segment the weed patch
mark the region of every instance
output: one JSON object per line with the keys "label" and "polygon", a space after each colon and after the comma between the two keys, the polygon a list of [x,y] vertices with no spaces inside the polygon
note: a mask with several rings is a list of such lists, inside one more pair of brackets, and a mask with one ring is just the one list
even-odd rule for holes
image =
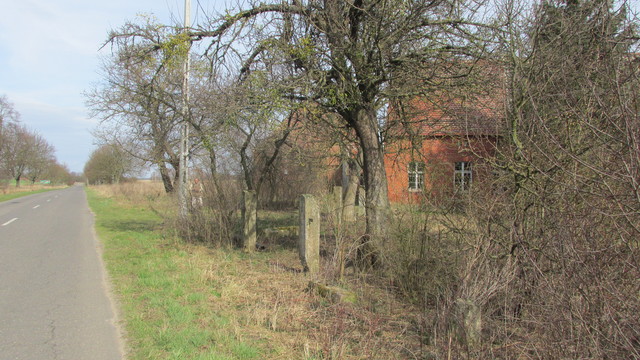
{"label": "weed patch", "polygon": [[90,189],[88,193],[91,206],[96,214],[96,230],[104,245],[104,258],[121,306],[131,359],[408,359],[425,358],[430,352],[423,340],[424,325],[423,315],[416,308],[397,300],[390,289],[370,285],[355,276],[345,278],[341,285],[356,293],[357,301],[334,303],[307,289],[310,281],[332,281],[321,277],[314,280],[302,272],[297,252],[289,247],[275,246],[261,252],[249,253],[178,240],[157,213],[117,197],[106,197]]}
{"label": "weed patch", "polygon": [[[220,317],[213,313],[208,300],[217,290],[204,283],[201,274],[190,259],[198,248],[180,244],[171,237],[159,231],[163,227],[162,219],[154,212],[120,203],[113,199],[99,196],[96,192],[88,190],[90,204],[96,215],[96,230],[104,245],[104,258],[117,295],[121,304],[129,346],[131,359],[146,359],[151,358],[174,359],[199,358],[204,359],[244,359],[257,358],[259,350],[250,340],[244,340],[240,334],[235,334],[219,324],[211,324],[210,321]],[[219,343],[228,343],[231,339],[231,346],[221,347]]]}

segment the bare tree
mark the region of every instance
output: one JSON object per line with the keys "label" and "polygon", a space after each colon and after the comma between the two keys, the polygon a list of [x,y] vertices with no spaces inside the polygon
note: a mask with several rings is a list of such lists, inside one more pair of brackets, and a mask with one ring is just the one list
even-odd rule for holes
{"label": "bare tree", "polygon": [[[19,121],[20,115],[15,109],[13,104],[10,102],[6,96],[2,95],[0,98],[0,153],[4,152],[4,147],[6,146],[5,139],[5,130],[8,125]],[[0,177],[4,178],[5,175],[4,171],[6,170],[4,162],[1,158],[0,160]]]}
{"label": "bare tree", "polygon": [[46,172],[50,164],[55,161],[55,150],[53,146],[47,142],[45,138],[36,133],[32,133],[32,147],[30,153],[30,158],[27,166],[25,170],[25,175],[31,182],[33,185]]}
{"label": "bare tree", "polygon": [[[16,187],[20,186],[21,179],[25,176],[30,167],[36,168],[40,166],[38,152],[40,150],[44,151],[43,154],[47,151],[52,151],[52,147],[46,143],[42,137],[26,128],[22,125],[16,123],[12,123],[5,126],[4,139],[2,152],[3,164],[5,169],[16,182]],[[51,156],[51,153],[46,153],[45,157]]]}
{"label": "bare tree", "polygon": [[1,128],[9,123],[14,123],[20,120],[20,114],[16,111],[14,105],[10,102],[6,96],[2,95],[0,98],[0,128]]}
{"label": "bare tree", "polygon": [[[468,59],[482,52],[484,45],[480,40],[482,24],[473,21],[476,3],[468,4],[462,1],[378,1],[366,0],[346,1],[294,0],[289,2],[256,3],[245,10],[229,11],[226,15],[216,18],[205,27],[190,32],[190,41],[210,40],[205,52],[218,64],[223,64],[228,69],[236,63],[239,73],[248,73],[266,57],[277,57],[286,60],[287,72],[283,72],[283,78],[290,86],[289,91],[280,96],[315,102],[326,110],[340,115],[343,125],[353,129],[362,149],[367,202],[367,232],[374,237],[383,238],[386,227],[389,207],[387,192],[382,131],[383,124],[378,117],[378,111],[391,97],[413,93],[425,93],[441,85],[441,73],[433,69],[445,67],[453,60]],[[128,25],[110,37],[113,42],[132,41],[144,31],[133,24]],[[417,76],[421,79],[411,83],[418,87],[411,89],[401,86],[402,82],[390,80]],[[458,65],[455,71],[446,73],[449,78],[464,74]],[[163,48],[163,42],[150,45],[150,50]],[[240,55],[234,60],[232,54]]]}
{"label": "bare tree", "polygon": [[[172,192],[179,173],[179,155],[178,151],[179,137],[179,125],[183,118],[180,92],[181,86],[181,70],[175,63],[178,56],[170,49],[141,58],[135,57],[144,49],[136,44],[119,46],[113,57],[107,60],[104,67],[104,82],[86,94],[87,104],[92,110],[94,116],[101,118],[100,127],[94,132],[103,144],[115,144],[140,160],[156,165],[159,170],[166,192]],[[150,23],[146,26],[147,36],[153,37],[155,42],[168,40],[170,32]],[[169,167],[174,170],[172,177]]]}
{"label": "bare tree", "polygon": [[55,161],[55,149],[43,136],[38,133],[27,128],[19,123],[20,115],[14,107],[5,96],[0,96],[0,179],[5,179],[5,176],[11,176],[16,182],[16,186],[20,186],[20,182],[23,177],[27,177],[33,184],[36,180],[41,179]]}

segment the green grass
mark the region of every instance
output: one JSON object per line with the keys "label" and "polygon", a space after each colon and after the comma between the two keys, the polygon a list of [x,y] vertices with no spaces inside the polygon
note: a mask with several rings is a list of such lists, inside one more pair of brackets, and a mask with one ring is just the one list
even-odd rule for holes
{"label": "green grass", "polygon": [[294,226],[298,226],[298,222],[299,220],[297,211],[273,211],[262,210],[258,211],[257,224],[258,228],[262,229],[267,228],[289,227]]}
{"label": "green grass", "polygon": [[30,191],[23,191],[0,195],[0,202],[11,200],[22,197],[34,194],[46,192],[54,190],[58,190],[60,188],[52,188],[50,189],[42,189]]}
{"label": "green grass", "polygon": [[[323,359],[416,359],[424,347],[421,327],[409,324],[420,324],[423,315],[407,304],[401,303],[386,289],[364,283],[356,272],[347,275],[341,285],[357,293],[358,302],[333,303],[317,292],[308,290],[310,280],[330,283],[335,275],[331,257],[324,259],[325,272],[314,278],[302,272],[295,235],[263,234],[263,240],[270,240],[265,251],[247,253],[241,250],[209,247],[201,243],[189,243],[176,238],[170,224],[164,224],[160,216],[170,216],[175,205],[170,197],[146,197],[126,187],[131,184],[117,186],[89,188],[87,192],[90,205],[96,215],[95,228],[104,248],[103,256],[118,300],[128,349],[127,359],[230,359],[318,360]],[[261,226],[276,228],[294,227],[297,219],[294,212],[261,212],[258,216]]]}
{"label": "green grass", "polygon": [[217,313],[211,305],[212,301],[218,301],[223,289],[216,288],[216,282],[203,280],[201,268],[192,264],[194,255],[190,247],[175,240],[166,230],[157,214],[145,208],[122,204],[112,199],[99,196],[95,191],[87,189],[89,203],[96,216],[96,231],[104,246],[104,259],[117,297],[119,301],[126,334],[129,359],[254,359],[265,358],[264,350],[260,349],[258,340],[242,338],[227,314]]}

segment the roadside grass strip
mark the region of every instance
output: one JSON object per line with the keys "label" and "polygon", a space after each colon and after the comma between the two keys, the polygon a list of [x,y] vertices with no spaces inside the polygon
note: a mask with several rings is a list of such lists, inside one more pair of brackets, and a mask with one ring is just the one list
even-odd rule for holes
{"label": "roadside grass strip", "polygon": [[30,191],[12,192],[13,193],[4,194],[0,195],[0,202],[11,200],[29,195],[41,193],[55,190],[59,190],[61,188],[53,188],[49,189],[42,189]]}
{"label": "roadside grass strip", "polygon": [[113,199],[101,197],[94,191],[87,189],[89,204],[96,216],[95,225],[96,231],[104,247],[103,257],[120,307],[121,319],[123,321],[129,359],[256,359],[265,357],[259,348],[259,341],[243,337],[227,316],[216,312],[210,302],[219,300],[221,290],[203,280],[202,273],[192,258],[203,256],[193,252],[195,246],[180,243],[164,232],[162,220],[153,212],[144,208],[122,204]]}
{"label": "roadside grass strip", "polygon": [[[334,301],[310,289],[310,281],[330,281],[334,276],[331,256],[324,260],[324,268],[329,270],[315,278],[303,273],[297,253],[297,244],[290,241],[290,234],[276,241],[277,234],[264,234],[262,239],[274,241],[265,251],[246,253],[240,250],[211,248],[203,244],[188,243],[177,239],[175,232],[158,214],[167,214],[174,208],[160,196],[152,201],[136,200],[134,195],[104,195],[95,188],[88,189],[89,204],[96,215],[96,231],[104,247],[103,255],[119,304],[128,350],[128,359],[263,359],[278,360],[347,359],[351,360],[428,358],[415,354],[426,353],[423,331],[415,325],[425,322],[416,308],[401,302],[384,287],[373,286],[361,281],[355,272],[339,285],[357,292],[354,301]],[[263,223],[285,228],[294,220],[289,212],[264,216]]]}

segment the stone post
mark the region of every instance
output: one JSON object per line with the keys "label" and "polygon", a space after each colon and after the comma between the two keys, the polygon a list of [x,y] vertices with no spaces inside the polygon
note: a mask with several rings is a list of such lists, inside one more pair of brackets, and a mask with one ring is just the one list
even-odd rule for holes
{"label": "stone post", "polygon": [[482,325],[482,319],[480,307],[470,300],[461,298],[456,300],[457,311],[458,311],[461,324],[459,325],[462,330],[463,339],[469,347],[473,349],[479,345],[481,341]]}
{"label": "stone post", "polygon": [[244,251],[254,251],[256,247],[257,218],[257,200],[255,191],[243,190],[243,205],[242,209],[243,227],[243,234],[242,243]]}
{"label": "stone post", "polygon": [[320,227],[320,214],[317,202],[313,195],[305,194],[300,196],[299,209],[299,220],[300,224],[299,237],[299,256],[305,271],[314,274],[319,272],[319,266],[320,254],[319,249]]}
{"label": "stone post", "polygon": [[342,219],[343,203],[342,186],[334,186],[333,188],[331,205],[334,209],[330,209],[334,215],[337,223],[338,225]]}
{"label": "stone post", "polygon": [[344,194],[343,205],[342,217],[345,222],[353,222],[356,220],[355,213],[356,200],[358,187],[358,177],[350,177],[349,181]]}

